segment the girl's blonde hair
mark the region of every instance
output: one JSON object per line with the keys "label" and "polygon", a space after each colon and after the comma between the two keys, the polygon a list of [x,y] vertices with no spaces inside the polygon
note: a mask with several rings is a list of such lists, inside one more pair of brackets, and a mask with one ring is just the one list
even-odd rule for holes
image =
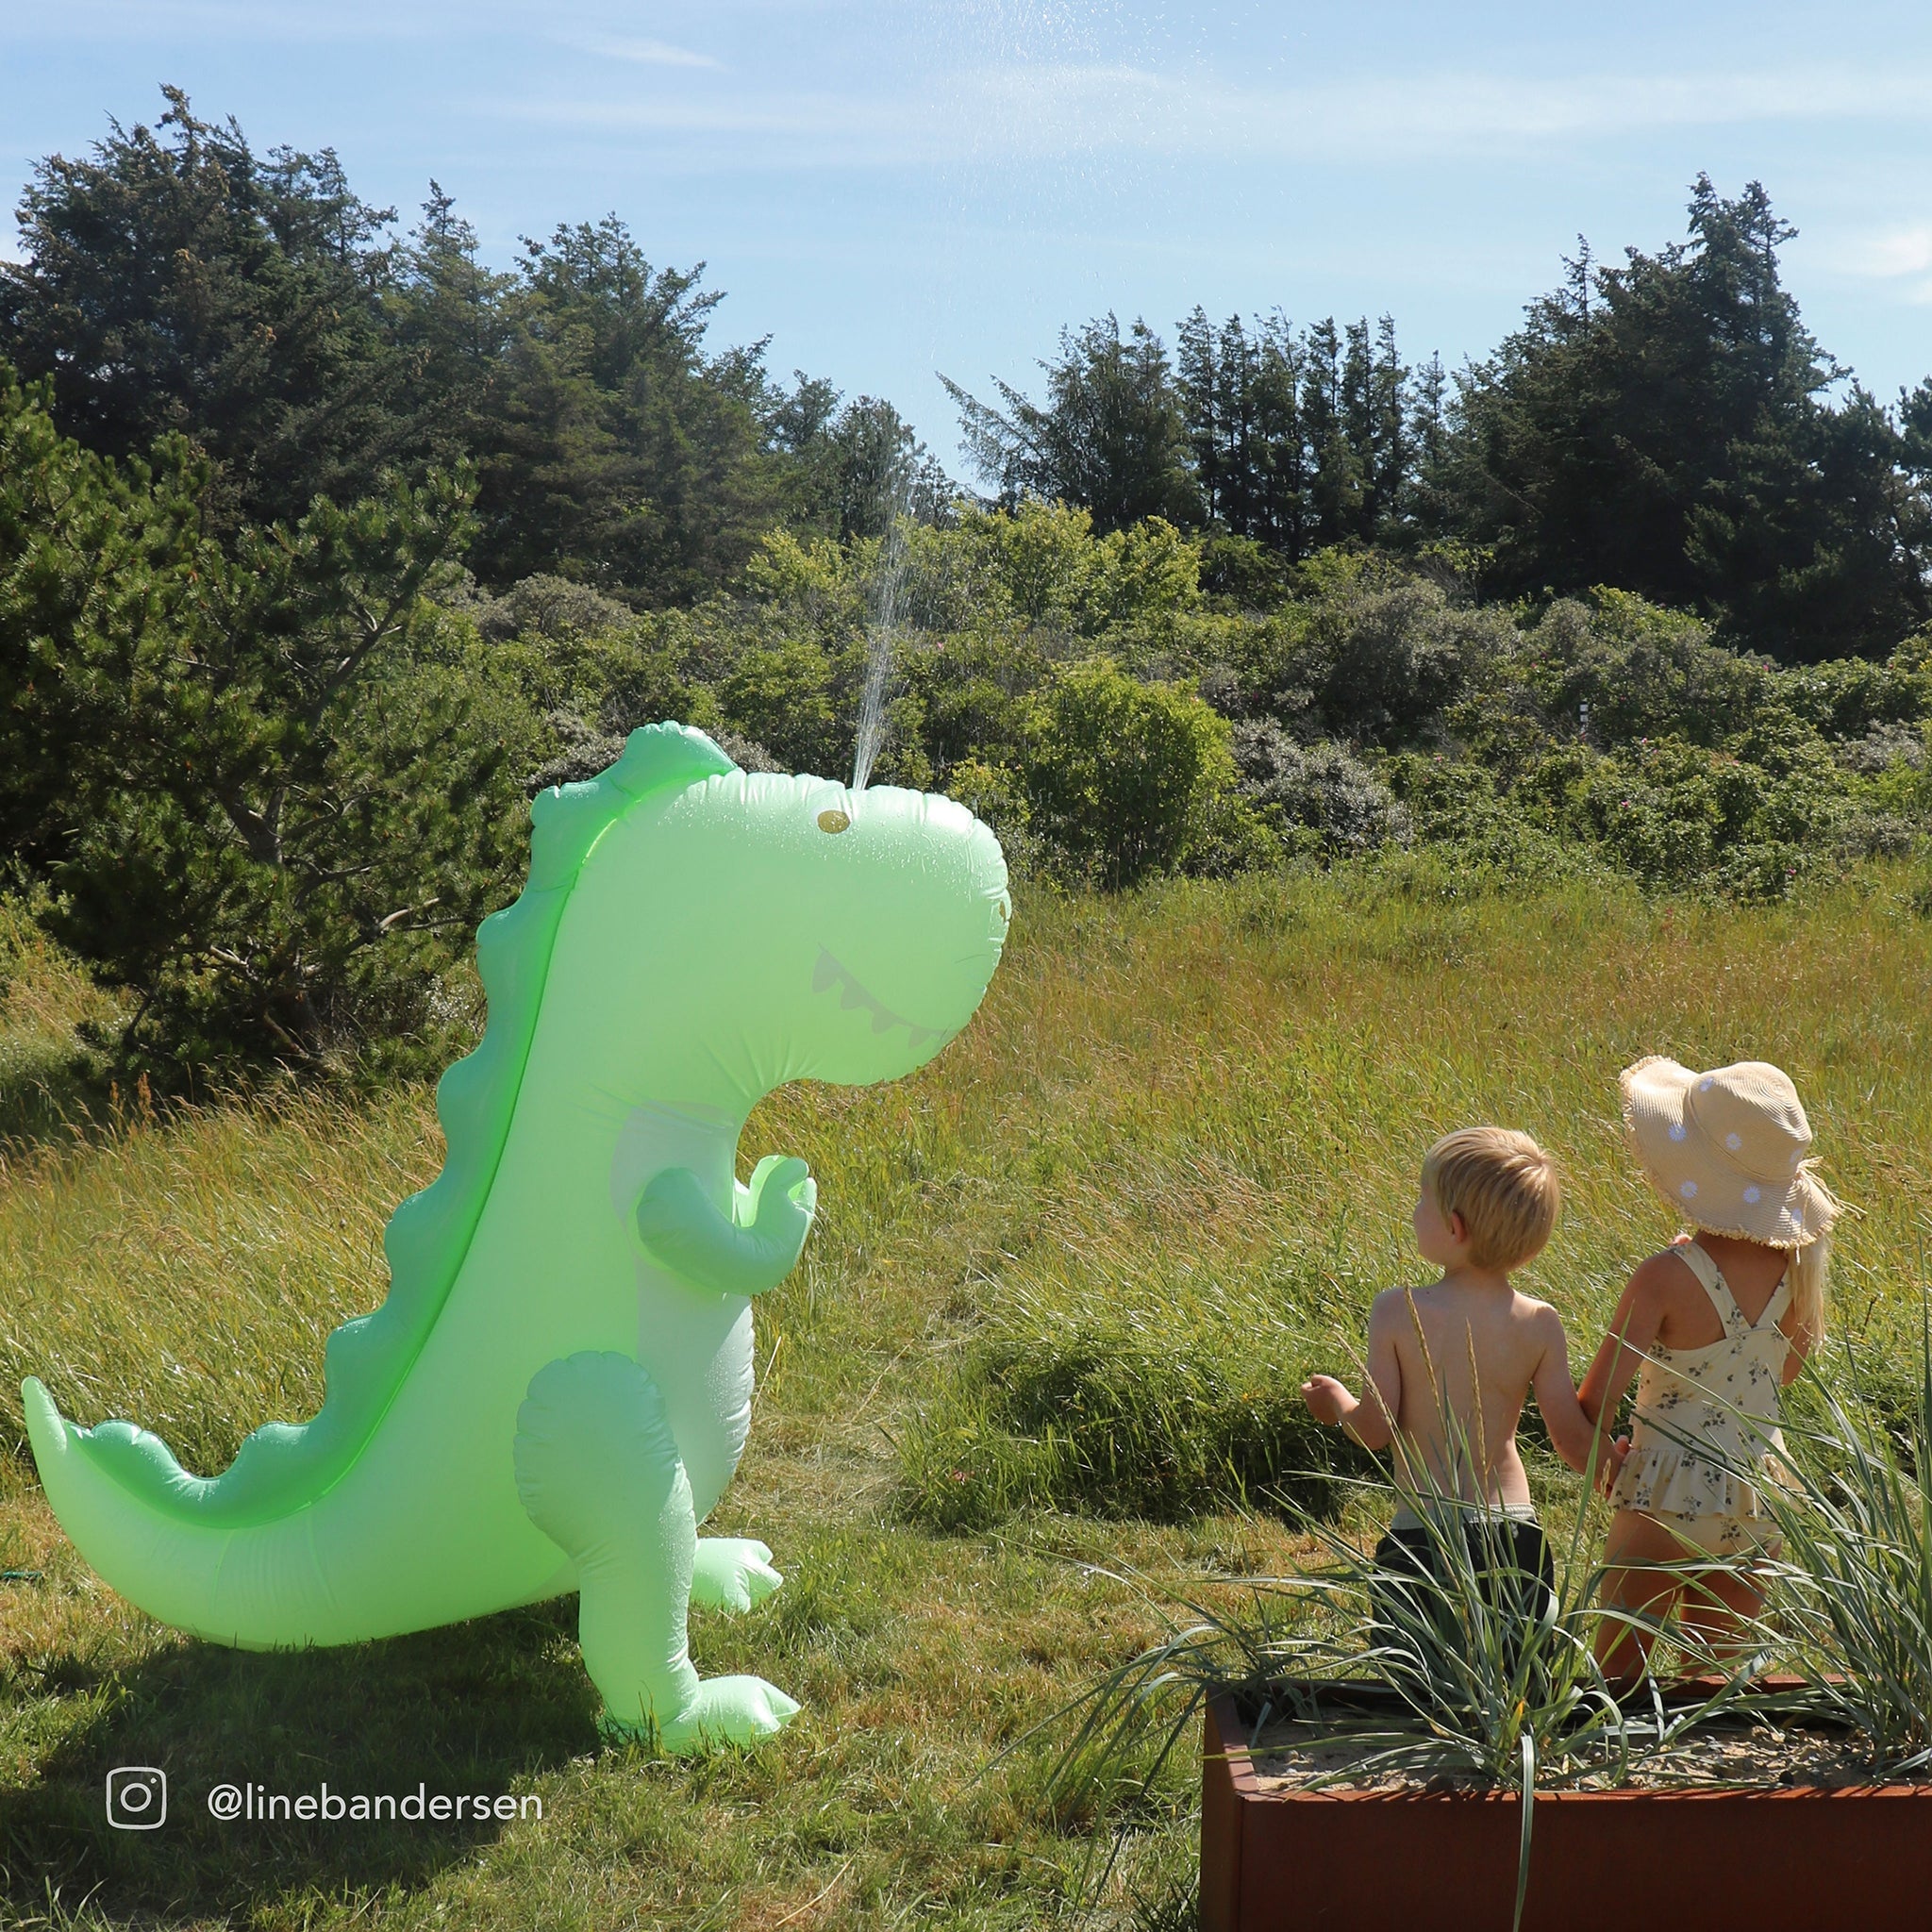
{"label": "girl's blonde hair", "polygon": [[1807,1338],[1807,1346],[1815,1346],[1824,1339],[1831,1238],[1827,1230],[1804,1246],[1790,1251],[1788,1274],[1796,1324],[1800,1333]]}

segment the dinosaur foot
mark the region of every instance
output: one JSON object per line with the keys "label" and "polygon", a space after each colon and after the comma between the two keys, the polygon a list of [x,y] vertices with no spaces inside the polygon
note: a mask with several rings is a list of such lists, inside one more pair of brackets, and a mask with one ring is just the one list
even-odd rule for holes
{"label": "dinosaur foot", "polygon": [[703,1681],[691,1706],[675,1722],[655,1725],[648,1722],[626,1723],[607,1710],[599,1724],[608,1734],[622,1738],[654,1738],[659,1748],[671,1754],[690,1753],[719,1745],[750,1745],[777,1733],[802,1707],[781,1690],[753,1675],[726,1675]]}
{"label": "dinosaur foot", "polygon": [[741,1612],[754,1607],[780,1587],[784,1578],[771,1564],[772,1551],[760,1541],[732,1538],[700,1538],[697,1543],[691,1594],[695,1601]]}

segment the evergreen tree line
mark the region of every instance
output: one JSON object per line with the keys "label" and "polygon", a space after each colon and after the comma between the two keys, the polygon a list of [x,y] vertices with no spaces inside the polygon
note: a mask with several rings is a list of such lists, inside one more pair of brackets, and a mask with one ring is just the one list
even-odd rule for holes
{"label": "evergreen tree line", "polygon": [[0,267],[0,885],[119,997],[89,1051],[191,1090],[245,1070],[373,1074],[441,1065],[475,1033],[474,931],[521,883],[531,791],[599,770],[635,724],[670,715],[709,729],[744,766],[844,773],[879,615],[891,611],[898,655],[878,776],[962,797],[995,824],[1020,870],[1111,891],[1158,875],[1301,864],[1440,865],[1456,891],[1594,872],[1654,889],[1778,897],[1866,860],[1923,858],[1932,841],[1932,630],[1924,607],[1932,383],[1882,408],[1816,347],[1776,275],[1785,229],[1757,188],[1729,203],[1700,182],[1686,242],[1607,269],[1583,254],[1491,359],[1454,375],[1403,361],[1392,325],[1186,320],[1174,345],[1108,317],[1065,335],[1039,401],[1004,383],[991,406],[956,389],[984,501],[957,492],[889,403],[765,372],[762,344],[717,349],[700,272],[652,267],[618,220],[559,228],[499,273],[439,190],[408,236],[352,193],[333,156],[254,151],[172,93],[162,121],[41,165],[23,208],[25,259]]}
{"label": "evergreen tree line", "polygon": [[587,583],[639,608],[691,601],[732,578],[765,531],[778,523],[844,537],[876,530],[896,506],[932,510],[947,485],[891,406],[800,375],[788,390],[765,370],[762,344],[712,350],[707,333],[721,292],[703,288],[702,270],[654,267],[618,218],[559,225],[503,273],[482,263],[475,232],[437,185],[409,234],[394,235],[395,209],[372,207],[353,192],[334,153],[255,152],[236,124],[208,124],[173,89],[156,127],[118,125],[84,158],[42,160],[18,210],[25,258],[0,266],[0,356],[21,376],[49,384],[58,426],[100,455],[143,458],[165,435],[186,436],[205,467],[204,511],[222,529],[298,522],[318,494],[342,504],[378,493],[384,474],[464,469],[475,506],[469,563],[487,587],[546,573]]}
{"label": "evergreen tree line", "polygon": [[1341,543],[1401,547],[1442,533],[1441,508],[1425,494],[1442,438],[1444,380],[1439,358],[1413,371],[1399,360],[1392,317],[1338,326],[1332,317],[1297,333],[1283,315],[1215,325],[1198,306],[1179,326],[1175,355],[1142,320],[1124,335],[1114,314],[1063,332],[1041,404],[995,377],[1002,408],[984,404],[949,378],[970,459],[999,503],[1011,509],[1030,496],[1086,508],[1103,531],[1156,516],[1221,541],[1211,555],[1217,575],[1252,590],[1321,549]]}
{"label": "evergreen tree line", "polygon": [[[891,404],[803,375],[774,380],[762,343],[711,345],[719,294],[692,269],[654,266],[618,218],[561,225],[503,272],[483,263],[475,232],[437,185],[410,232],[354,193],[334,153],[255,152],[236,124],[208,124],[171,89],[156,127],[118,125],[83,158],[42,161],[19,210],[25,258],[0,266],[0,361],[50,386],[58,426],[101,455],[142,458],[169,432],[188,437],[207,469],[206,513],[225,528],[298,521],[319,493],[344,504],[377,492],[384,474],[462,470],[474,503],[468,566],[494,591],[540,573],[580,582],[639,609],[689,603],[733,584],[766,530],[873,537],[898,512],[943,516],[956,491]],[[1157,515],[1202,540],[1208,583],[1257,606],[1279,594],[1287,569],[1337,543],[1385,549],[1447,574],[1477,600],[1543,599],[1608,585],[1700,616],[1724,640],[1786,662],[1885,652],[1932,614],[1932,378],[1886,407],[1817,344],[1780,276],[1779,251],[1792,236],[1757,183],[1731,199],[1699,177],[1684,240],[1605,264],[1584,247],[1492,356],[1454,372],[1400,355],[1394,322],[1186,317],[1170,347],[1147,323],[1107,316],[1064,332],[1037,400],[1005,380],[988,403],[951,382],[969,461],[996,504],[1038,498],[1085,508],[1102,534]]]}
{"label": "evergreen tree line", "polygon": [[1790,662],[1885,652],[1927,617],[1932,526],[1932,379],[1885,407],[1817,344],[1779,276],[1778,251],[1793,235],[1756,182],[1731,200],[1700,176],[1689,207],[1688,239],[1609,266],[1585,245],[1494,355],[1446,376],[1439,357],[1411,367],[1400,358],[1392,318],[1294,329],[1282,315],[1215,324],[1197,307],[1178,327],[1174,352],[1143,320],[1124,331],[1112,314],[1063,333],[1038,401],[1003,380],[991,404],[950,382],[974,467],[1008,508],[1030,495],[1086,507],[1103,531],[1157,514],[1206,539],[1209,579],[1239,594],[1264,599],[1280,570],[1341,542],[1382,548],[1447,569],[1480,600],[1547,599],[1607,585],[1699,615],[1727,641]]}

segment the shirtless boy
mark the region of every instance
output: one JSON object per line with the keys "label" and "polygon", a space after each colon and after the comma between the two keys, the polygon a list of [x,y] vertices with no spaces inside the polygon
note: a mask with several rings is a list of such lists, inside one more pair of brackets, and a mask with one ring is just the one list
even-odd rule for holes
{"label": "shirtless boy", "polygon": [[[1303,1400],[1319,1422],[1340,1425],[1371,1452],[1393,1447],[1404,1491],[1466,1505],[1471,1534],[1501,1532],[1505,1559],[1514,1571],[1550,1582],[1554,1571],[1515,1440],[1522,1407],[1533,1387],[1552,1444],[1574,1470],[1587,1467],[1594,1433],[1578,1402],[1560,1318],[1550,1306],[1516,1291],[1508,1276],[1539,1255],[1553,1230],[1560,1199],[1556,1163],[1526,1134],[1482,1125],[1461,1129],[1436,1142],[1424,1158],[1413,1221],[1417,1247],[1442,1275],[1427,1287],[1385,1290],[1372,1304],[1368,1334],[1368,1384],[1360,1401],[1335,1376],[1314,1374],[1302,1388]],[[1381,1567],[1417,1575],[1438,1569],[1441,1540],[1405,1503],[1376,1553]]]}

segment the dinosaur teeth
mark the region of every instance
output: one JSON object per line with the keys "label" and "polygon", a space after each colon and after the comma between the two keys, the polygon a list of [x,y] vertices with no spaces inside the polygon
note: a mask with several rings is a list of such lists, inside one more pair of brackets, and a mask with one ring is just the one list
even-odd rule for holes
{"label": "dinosaur teeth", "polygon": [[946,1037],[941,1030],[916,1025],[884,1006],[823,945],[813,968],[812,988],[814,994],[827,992],[837,986],[841,991],[840,1005],[843,1010],[867,1009],[872,1015],[872,1031],[877,1036],[898,1024],[907,1027],[915,1052],[929,1041]]}

